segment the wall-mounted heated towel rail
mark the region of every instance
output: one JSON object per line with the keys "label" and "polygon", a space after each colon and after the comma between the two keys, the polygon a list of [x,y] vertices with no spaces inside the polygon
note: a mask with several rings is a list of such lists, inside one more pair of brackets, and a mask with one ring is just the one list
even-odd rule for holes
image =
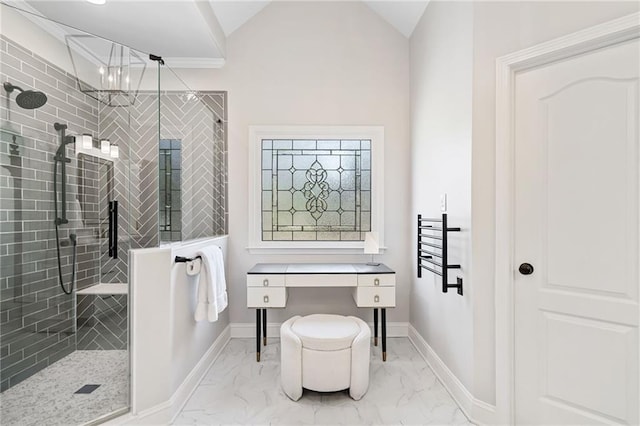
{"label": "wall-mounted heated towel rail", "polygon": [[417,274],[418,278],[422,278],[422,268],[442,277],[442,291],[446,293],[449,288],[456,288],[459,295],[463,295],[463,291],[462,278],[457,277],[456,284],[449,284],[448,279],[448,269],[461,269],[460,264],[448,264],[448,232],[459,232],[461,228],[455,227],[448,227],[447,222],[447,214],[443,213],[441,218],[423,218],[422,215],[418,215],[417,222]]}

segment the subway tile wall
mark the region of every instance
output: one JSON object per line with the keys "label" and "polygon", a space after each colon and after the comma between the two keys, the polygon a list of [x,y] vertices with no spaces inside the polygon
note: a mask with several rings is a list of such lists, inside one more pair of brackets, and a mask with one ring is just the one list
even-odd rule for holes
{"label": "subway tile wall", "polygon": [[[46,92],[48,103],[36,110],[24,110],[15,103],[16,90],[10,95],[0,88],[0,266],[0,390],[5,390],[75,350],[75,303],[73,295],[66,295],[59,289],[55,237],[53,195],[53,156],[59,145],[59,137],[52,125],[56,122],[66,123],[75,130],[98,132],[98,102],[78,91],[74,77],[2,35],[0,39],[0,79],[24,88]],[[67,197],[70,223],[61,226],[60,239],[67,246],[60,248],[64,282],[68,284],[71,279],[72,248],[69,242],[69,234],[73,232],[78,235],[77,260],[77,284],[81,289],[98,281],[99,242],[95,237],[99,229],[92,226],[98,214],[98,169],[93,164],[83,164],[73,153],[73,144],[66,149],[71,162],[68,166]]]}
{"label": "subway tile wall", "polygon": [[[126,312],[126,297],[120,297],[110,311],[95,297],[79,297],[76,306],[72,296],[64,295],[58,286],[53,200],[53,156],[60,143],[52,124],[56,122],[68,123],[73,132],[89,132],[99,139],[106,138],[120,145],[120,159],[113,162],[73,154],[73,144],[66,149],[69,158],[67,187],[70,224],[61,226],[60,241],[68,242],[71,231],[78,235],[77,262],[77,288],[83,288],[99,283],[127,283],[128,249],[157,246],[162,239],[158,229],[158,141],[160,137],[180,139],[184,148],[182,155],[181,239],[185,240],[227,233],[227,113],[225,92],[199,92],[196,101],[185,92],[146,93],[141,93],[130,108],[109,108],[77,90],[75,77],[5,37],[0,35],[0,78],[27,89],[41,90],[47,94],[48,103],[36,110],[24,110],[15,105],[15,92],[9,96],[0,89],[0,260],[0,390],[5,390],[76,349],[76,341],[85,349],[104,349],[110,345],[97,343],[106,337],[117,348],[126,342],[126,320],[100,320],[113,314],[119,317]],[[108,225],[107,204],[114,199],[119,201],[119,259],[109,258],[106,235]],[[71,280],[71,249],[68,244],[61,249],[64,283]],[[158,135],[158,107],[160,103],[162,128]]]}

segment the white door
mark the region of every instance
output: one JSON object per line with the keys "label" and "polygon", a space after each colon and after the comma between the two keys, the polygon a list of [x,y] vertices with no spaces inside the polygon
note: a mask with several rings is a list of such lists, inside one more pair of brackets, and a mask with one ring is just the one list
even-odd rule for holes
{"label": "white door", "polygon": [[639,424],[639,345],[638,340],[639,248],[639,91],[640,45],[637,39],[550,64],[517,75],[515,82],[515,289],[515,412],[517,424]]}

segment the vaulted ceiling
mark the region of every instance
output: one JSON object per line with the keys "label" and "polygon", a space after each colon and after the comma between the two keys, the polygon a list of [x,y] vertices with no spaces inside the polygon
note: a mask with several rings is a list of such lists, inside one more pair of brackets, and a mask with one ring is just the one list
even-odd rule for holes
{"label": "vaulted ceiling", "polygon": [[[197,66],[212,67],[220,66],[224,63],[226,38],[251,19],[269,4],[270,0],[252,1],[186,0],[107,0],[105,5],[95,5],[86,1],[72,0],[6,0],[7,3],[64,24],[132,47],[143,52],[161,55],[166,58],[171,58],[172,66],[193,67]],[[428,1],[379,0],[363,0],[365,4],[378,14],[405,36],[409,37],[426,8]]]}

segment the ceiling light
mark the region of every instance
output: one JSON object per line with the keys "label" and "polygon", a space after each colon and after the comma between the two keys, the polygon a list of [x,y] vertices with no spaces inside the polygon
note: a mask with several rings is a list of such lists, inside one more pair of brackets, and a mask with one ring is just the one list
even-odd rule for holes
{"label": "ceiling light", "polygon": [[106,3],[106,0],[86,0],[87,2],[98,5],[102,5]]}

